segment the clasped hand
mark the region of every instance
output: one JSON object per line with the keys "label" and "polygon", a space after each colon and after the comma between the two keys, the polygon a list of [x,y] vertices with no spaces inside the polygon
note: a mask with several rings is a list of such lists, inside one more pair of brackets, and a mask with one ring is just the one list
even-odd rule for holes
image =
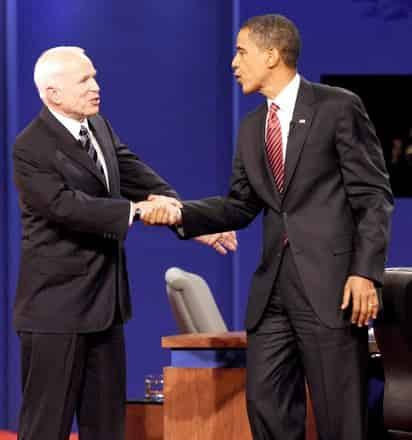
{"label": "clasped hand", "polygon": [[[182,221],[182,216],[181,209],[183,205],[180,201],[174,198],[161,195],[150,195],[147,200],[133,204],[135,211],[138,209],[140,214],[140,220],[147,225],[180,225]],[[214,248],[219,254],[226,255],[228,251],[236,251],[238,243],[235,231],[226,232],[204,235],[195,237],[196,241]]]}
{"label": "clasped hand", "polygon": [[176,225],[181,223],[181,210],[182,206],[181,202],[174,198],[160,195],[150,195],[146,201],[139,202],[134,204],[134,208],[139,210],[140,214],[140,220],[144,223],[150,225]]}

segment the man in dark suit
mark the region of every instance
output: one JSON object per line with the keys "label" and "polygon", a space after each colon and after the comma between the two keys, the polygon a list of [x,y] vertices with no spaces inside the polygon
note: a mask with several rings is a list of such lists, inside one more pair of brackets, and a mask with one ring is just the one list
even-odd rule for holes
{"label": "man in dark suit", "polygon": [[[260,92],[267,100],[241,121],[229,195],[183,203],[181,227],[185,237],[245,227],[263,210],[264,236],[262,259],[253,277],[247,310],[246,325],[248,334],[247,371],[247,408],[254,439],[304,440],[305,420],[305,379],[309,384],[320,440],[362,440],[366,439],[368,342],[367,324],[378,312],[377,289],[382,282],[393,201],[380,144],[360,98],[346,90],[308,82],[296,73],[301,41],[295,25],[287,18],[277,15],[253,17],[242,26],[237,38],[237,49],[232,65],[234,73],[245,94]],[[156,223],[162,210],[142,216],[147,223]]]}
{"label": "man in dark suit", "polygon": [[[24,440],[67,440],[76,412],[81,440],[124,440],[125,364],[123,324],[132,316],[124,250],[124,241],[137,209],[147,215],[154,203],[144,201],[150,193],[160,194],[159,204],[165,207],[162,222],[173,223],[178,212],[179,203],[168,198],[178,196],[172,188],[119,141],[107,120],[98,114],[100,100],[95,67],[81,48],[61,47],[48,50],[36,62],[34,78],[45,108],[17,138],[13,153],[15,180],[19,193],[22,216],[22,253],[14,313],[14,323],[21,340],[23,396],[19,425],[19,439]],[[224,252],[220,244],[215,243],[216,250]]]}

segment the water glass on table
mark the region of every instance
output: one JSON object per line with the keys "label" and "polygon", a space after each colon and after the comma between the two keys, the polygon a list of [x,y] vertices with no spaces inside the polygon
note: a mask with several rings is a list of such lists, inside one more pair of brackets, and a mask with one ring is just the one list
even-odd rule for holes
{"label": "water glass on table", "polygon": [[150,401],[158,402],[162,402],[164,398],[163,390],[163,386],[164,382],[163,379],[163,375],[157,375],[151,374],[145,376],[145,400]]}

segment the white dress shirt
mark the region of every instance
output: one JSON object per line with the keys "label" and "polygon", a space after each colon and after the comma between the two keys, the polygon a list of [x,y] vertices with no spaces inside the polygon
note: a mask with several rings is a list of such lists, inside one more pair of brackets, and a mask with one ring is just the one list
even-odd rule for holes
{"label": "white dress shirt", "polygon": [[[287,142],[288,136],[295,106],[300,83],[300,77],[297,73],[289,84],[279,93],[275,99],[267,99],[267,104],[269,110],[272,103],[274,103],[280,108],[277,112],[281,128],[283,155],[283,160],[285,164]],[[265,133],[267,133],[267,126],[269,115],[268,111],[266,120]]]}

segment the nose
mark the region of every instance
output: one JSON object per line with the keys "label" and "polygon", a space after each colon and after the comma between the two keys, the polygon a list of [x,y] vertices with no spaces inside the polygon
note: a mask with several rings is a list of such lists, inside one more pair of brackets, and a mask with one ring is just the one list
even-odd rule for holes
{"label": "nose", "polygon": [[100,90],[100,88],[95,78],[91,78],[90,87],[91,90],[97,92],[101,91]]}

